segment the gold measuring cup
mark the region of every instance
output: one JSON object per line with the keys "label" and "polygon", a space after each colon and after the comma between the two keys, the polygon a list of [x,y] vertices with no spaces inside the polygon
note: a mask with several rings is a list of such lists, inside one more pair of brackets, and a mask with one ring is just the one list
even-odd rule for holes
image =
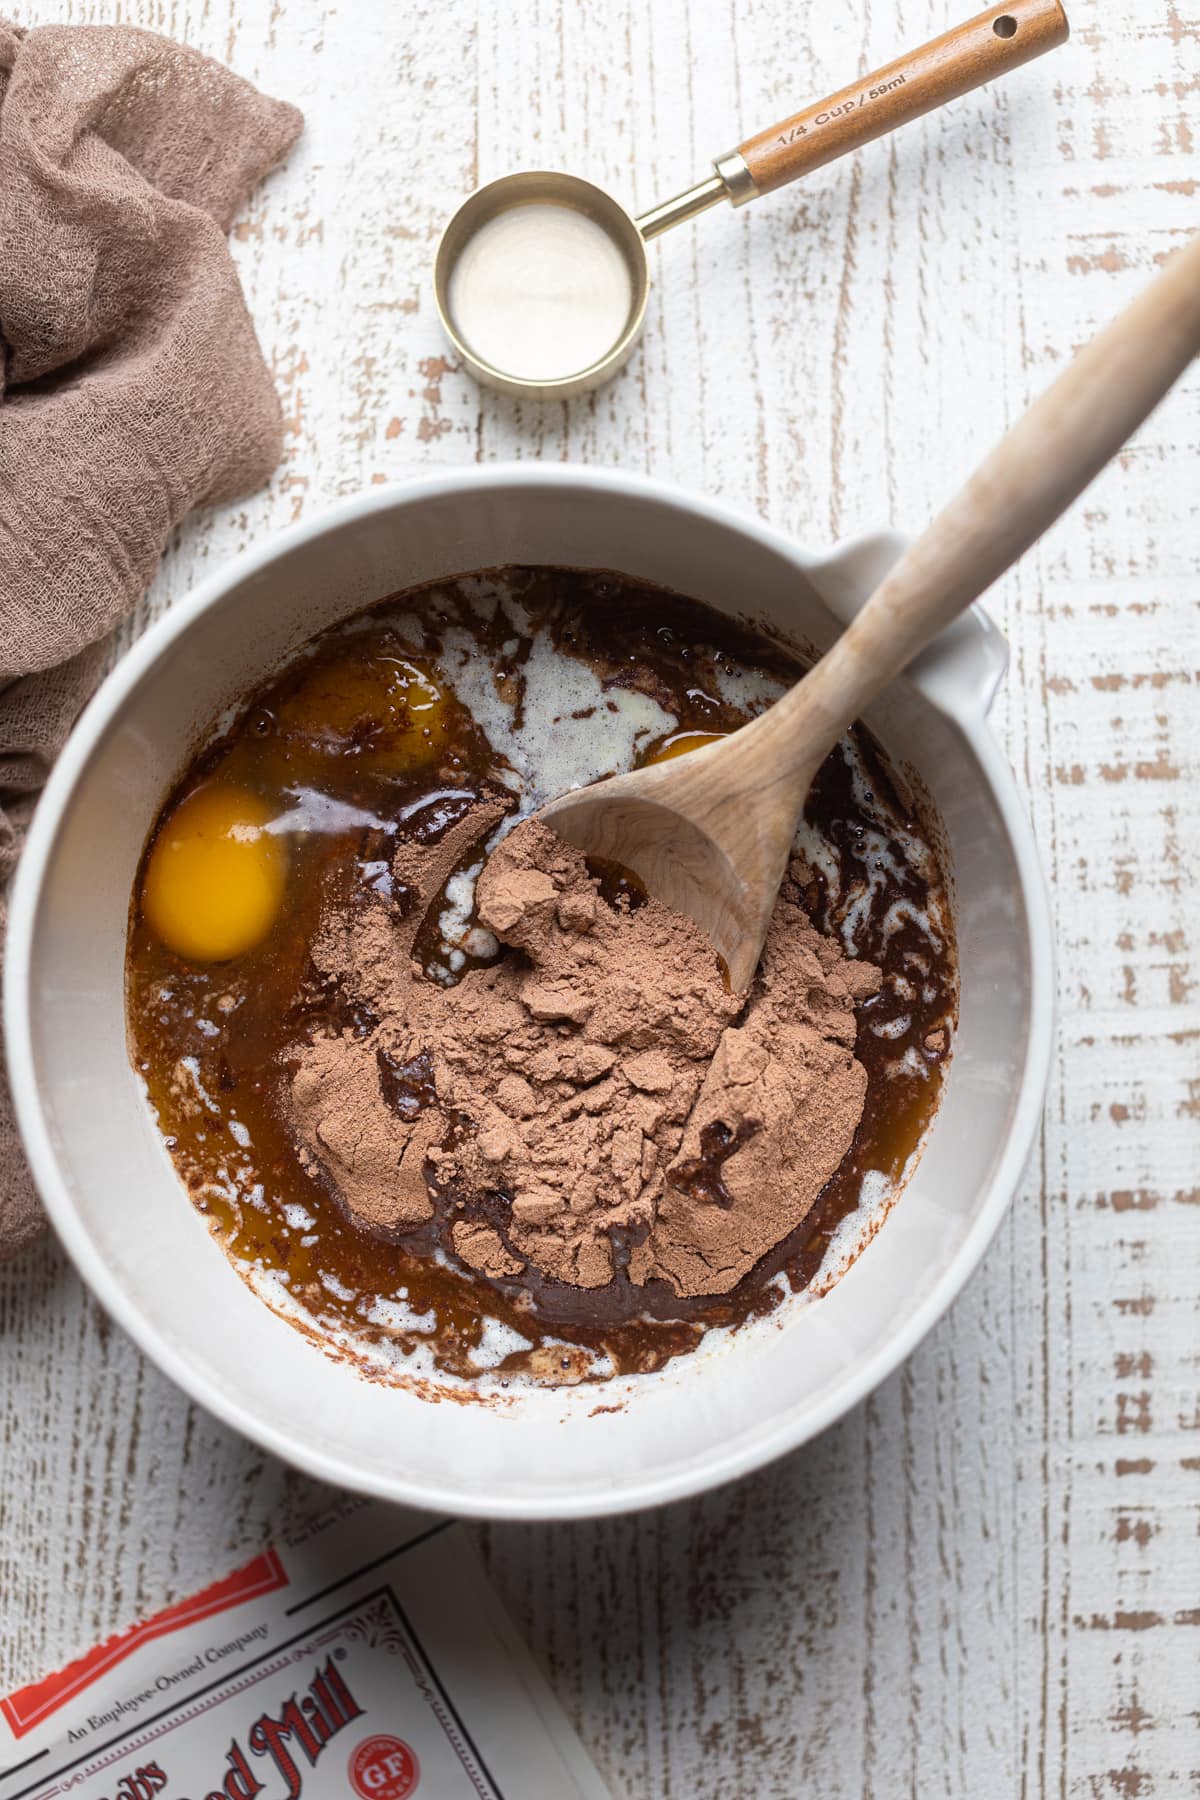
{"label": "gold measuring cup", "polygon": [[617,372],[631,352],[643,325],[650,281],[646,242],[726,199],[740,207],[1065,42],[1070,28],[1060,0],[1014,0],[996,6],[717,157],[712,176],[636,218],[606,191],[579,177],[552,171],[527,171],[503,177],[477,190],[456,211],[443,232],[433,265],[436,302],[445,331],[462,360],[479,380],[504,392],[541,399],[565,398],[590,390]]}

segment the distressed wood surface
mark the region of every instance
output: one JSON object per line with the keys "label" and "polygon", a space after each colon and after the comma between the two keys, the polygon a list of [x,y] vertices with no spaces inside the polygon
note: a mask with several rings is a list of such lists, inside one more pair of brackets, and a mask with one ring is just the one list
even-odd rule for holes
{"label": "distressed wood surface", "polygon": [[[740,1486],[658,1513],[598,1524],[480,1530],[491,1570],[620,1800],[1035,1795],[1158,1800],[1200,1792],[1200,977],[1195,964],[1200,862],[1200,375],[1192,374],[1096,487],[990,601],[1014,648],[995,723],[1027,794],[1054,895],[1059,942],[1059,1035],[1040,1150],[980,1275],[905,1369],[821,1440]],[[642,468],[742,503],[815,545],[886,520],[917,527],[1076,345],[1200,222],[1200,17],[1195,0],[1068,0],[1075,34],[1067,49],[744,212],[719,212],[654,248],[657,288],[645,344],[621,379],[591,399],[539,408],[481,395],[440,344],[427,279],[433,242],[452,198],[511,166],[570,166],[644,205],[679,189],[730,143],[959,18],[952,0],[806,0],[409,0],[274,0],[38,0],[21,21],[125,19],[187,38],[306,110],[306,139],[236,225],[236,255],[288,416],[287,460],[268,493],[185,526],[134,623],[135,632],[227,553],[334,495],[430,467],[514,455]],[[107,1321],[49,1245],[0,1272],[0,1688],[32,1675],[230,1563],[312,1498],[312,1486],[193,1409]]]}

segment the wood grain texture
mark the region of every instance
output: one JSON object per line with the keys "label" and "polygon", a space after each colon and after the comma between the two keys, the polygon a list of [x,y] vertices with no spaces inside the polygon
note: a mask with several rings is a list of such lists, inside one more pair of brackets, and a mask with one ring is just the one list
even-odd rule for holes
{"label": "wood grain texture", "polygon": [[832,161],[1010,72],[1065,42],[1070,31],[1060,0],[1001,0],[998,4],[961,22],[928,43],[907,48],[886,66],[861,73],[834,94],[814,98],[799,112],[756,133],[737,148],[756,190],[763,195],[827,165]]}
{"label": "wood grain texture", "polygon": [[[1200,858],[1199,379],[1194,371],[1081,504],[991,596],[1014,650],[995,725],[1028,795],[1057,912],[1061,1014],[1041,1148],[984,1268],[907,1367],[821,1440],[740,1486],[655,1514],[591,1525],[480,1530],[495,1578],[621,1800],[1060,1796],[1076,1800],[1176,1800],[1200,1787],[1200,981],[1196,943]],[[717,213],[652,250],[657,286],[645,343],[619,381],[588,399],[542,408],[480,395],[439,343],[426,272],[443,213],[476,180],[539,162],[578,169],[642,205],[680,188],[759,119],[780,116],[957,21],[950,0],[791,5],[784,0],[427,0],[335,6],[332,0],[37,0],[21,20],[124,18],[189,39],[306,109],[307,137],[236,226],[236,256],[288,416],[288,458],[268,493],[185,526],[133,625],[136,632],[230,551],[336,494],[434,466],[514,455],[620,463],[726,496],[814,544],[886,521],[917,529],[1059,366],[1197,225],[1200,172],[1200,14],[1191,0],[1073,0],[1070,46],[747,211]],[[191,1408],[103,1317],[53,1248],[0,1271],[0,1687],[29,1676],[235,1560],[312,1496],[311,1486]]]}

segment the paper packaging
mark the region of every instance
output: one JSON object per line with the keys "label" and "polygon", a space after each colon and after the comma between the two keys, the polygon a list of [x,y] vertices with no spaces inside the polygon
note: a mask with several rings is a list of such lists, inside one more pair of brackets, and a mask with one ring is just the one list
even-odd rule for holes
{"label": "paper packaging", "polygon": [[42,1800],[73,1792],[84,1800],[394,1800],[608,1800],[610,1795],[495,1598],[460,1527],[449,1520],[348,1499],[304,1535],[266,1551],[225,1579],[101,1645],[65,1669],[0,1700],[0,1800]]}

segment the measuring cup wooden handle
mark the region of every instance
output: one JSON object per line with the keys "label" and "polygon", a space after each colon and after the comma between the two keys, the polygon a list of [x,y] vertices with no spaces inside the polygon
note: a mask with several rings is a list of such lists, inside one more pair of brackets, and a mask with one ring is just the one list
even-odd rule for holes
{"label": "measuring cup wooden handle", "polygon": [[759,195],[773,190],[811,171],[1065,42],[1070,28],[1060,0],[1014,0],[996,6],[755,136],[738,147]]}

